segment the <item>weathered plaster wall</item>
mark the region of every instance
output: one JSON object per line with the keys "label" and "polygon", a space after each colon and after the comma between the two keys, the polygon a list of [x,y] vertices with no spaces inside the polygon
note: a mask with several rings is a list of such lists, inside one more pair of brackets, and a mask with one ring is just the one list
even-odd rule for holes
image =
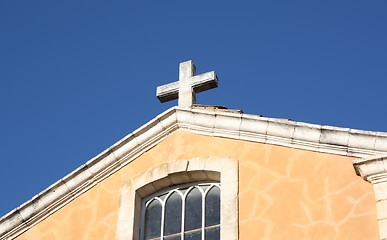
{"label": "weathered plaster wall", "polygon": [[181,131],[177,131],[149,151],[62,208],[17,238],[21,240],[34,239],[78,239],[115,239],[121,186],[148,169],[169,161],[190,159],[199,156],[210,156],[227,157],[239,161],[239,234],[241,240],[262,239],[378,239],[377,218],[372,186],[356,175],[352,166],[352,158],[250,142],[203,136]]}

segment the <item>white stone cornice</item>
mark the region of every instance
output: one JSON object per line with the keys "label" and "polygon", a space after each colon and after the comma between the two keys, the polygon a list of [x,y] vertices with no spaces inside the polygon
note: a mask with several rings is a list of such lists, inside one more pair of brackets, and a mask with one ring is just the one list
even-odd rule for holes
{"label": "white stone cornice", "polygon": [[385,172],[381,173],[380,173],[373,175],[371,175],[367,177],[368,181],[372,183],[373,184],[375,184],[383,182],[387,182],[387,173]]}
{"label": "white stone cornice", "polygon": [[369,181],[373,183],[377,183],[381,181],[381,179],[387,180],[387,155],[375,155],[377,156],[373,156],[354,160],[353,163],[356,173],[360,176]]}
{"label": "white stone cornice", "polygon": [[[255,115],[245,114],[237,111],[213,108],[186,108],[172,107],[130,134],[62,179],[52,185],[19,207],[13,210],[0,219],[0,239],[12,239],[49,215],[112,174],[157,144],[178,129],[192,132],[197,134],[241,140],[327,153],[358,157],[368,157],[380,154],[387,154],[387,133],[373,132],[326,126],[296,122],[288,120],[268,118]],[[384,165],[384,158],[377,160],[366,159],[354,163],[359,174],[368,175],[372,172],[385,171],[384,166],[379,165],[381,161]],[[368,167],[370,162],[373,167]]]}
{"label": "white stone cornice", "polygon": [[245,140],[308,150],[357,157],[365,157],[380,154],[387,153],[387,144],[381,144],[387,141],[387,133],[366,131],[304,123],[291,121],[286,119],[282,119],[268,118],[255,115],[245,114],[235,111],[225,111],[221,109],[212,111],[201,109],[184,109],[176,108],[179,128],[194,132],[199,134]]}

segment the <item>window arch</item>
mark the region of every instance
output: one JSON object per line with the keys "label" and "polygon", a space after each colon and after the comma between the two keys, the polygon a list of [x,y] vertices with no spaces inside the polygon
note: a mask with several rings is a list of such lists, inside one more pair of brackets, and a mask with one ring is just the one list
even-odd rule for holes
{"label": "window arch", "polygon": [[142,204],[142,217],[141,240],[154,240],[158,239],[173,240],[187,239],[192,240],[201,239],[220,240],[220,184],[213,182],[196,182],[177,186],[163,190],[143,199]]}
{"label": "window arch", "polygon": [[116,240],[141,240],[141,210],[142,200],[163,189],[184,184],[198,182],[209,182],[221,184],[220,201],[220,236],[222,240],[238,240],[238,162],[229,158],[223,157],[197,157],[187,160],[175,160],[158,165],[143,172],[133,178],[129,176],[128,180],[122,186],[120,190],[120,198],[117,218],[117,231]]}

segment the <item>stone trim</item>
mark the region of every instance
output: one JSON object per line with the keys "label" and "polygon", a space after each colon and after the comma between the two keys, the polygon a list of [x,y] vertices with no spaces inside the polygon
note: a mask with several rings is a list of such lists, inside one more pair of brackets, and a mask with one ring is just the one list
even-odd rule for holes
{"label": "stone trim", "polygon": [[366,158],[354,160],[353,163],[356,173],[364,179],[369,182],[373,185],[376,204],[377,216],[378,223],[379,229],[379,235],[380,239],[387,239],[387,155],[380,155],[378,156],[368,157]]}
{"label": "stone trim", "polygon": [[295,122],[287,120],[267,118],[255,115],[244,114],[236,111],[226,111],[219,109],[198,109],[194,108],[186,109],[174,107],[169,109],[119,141],[109,148],[52,185],[25,203],[4,216],[0,220],[0,239],[11,239],[21,234],[78,196],[123,167],[137,157],[154,146],[176,130],[180,129],[204,135],[228,138],[282,146],[313,151],[349,156],[364,157],[380,154],[387,153],[387,133],[363,131]]}
{"label": "stone trim", "polygon": [[238,240],[238,168],[237,161],[233,161],[227,158],[221,158],[209,157],[207,158],[196,158],[189,160],[179,160],[166,163],[142,173],[131,181],[128,180],[121,188],[120,208],[119,208],[117,224],[117,240],[139,240],[140,225],[141,199],[150,195],[160,190],[173,186],[191,182],[204,181],[217,181],[221,183],[221,239],[226,240]]}
{"label": "stone trim", "polygon": [[363,157],[387,152],[387,133],[366,131],[352,129],[318,125],[291,121],[287,119],[276,119],[235,112],[219,110],[212,111],[200,109],[178,109],[177,107],[176,111],[179,127],[198,134],[237,139],[263,143],[314,151],[348,156]]}
{"label": "stone trim", "polygon": [[372,156],[364,158],[354,160],[353,163],[355,170],[357,174],[358,175],[362,177],[366,180],[374,184],[374,183],[378,183],[379,181],[383,181],[384,177],[384,176],[387,172],[387,155],[375,155],[377,156]]}
{"label": "stone trim", "polygon": [[379,231],[379,235],[380,239],[387,239],[387,173],[381,173],[383,174],[378,174],[371,176],[368,177],[369,181],[373,184],[375,198],[376,204],[377,216]]}

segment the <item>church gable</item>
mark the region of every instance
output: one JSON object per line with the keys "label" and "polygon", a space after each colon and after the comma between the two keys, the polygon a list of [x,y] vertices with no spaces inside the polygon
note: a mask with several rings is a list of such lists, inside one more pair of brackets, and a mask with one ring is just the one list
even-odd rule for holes
{"label": "church gable", "polygon": [[[177,238],[186,234],[198,234],[204,238],[209,234],[215,239],[249,239],[258,236],[264,239],[313,239],[322,235],[332,238],[345,239],[373,239],[378,237],[378,227],[383,230],[387,222],[382,212],[387,198],[386,170],[384,164],[387,151],[387,134],[309,124],[245,114],[237,110],[229,110],[222,107],[195,105],[195,93],[218,86],[215,72],[196,75],[192,61],[181,63],[179,81],[158,88],[157,94],[161,102],[179,97],[179,106],[169,109],[144,125],[10,213],[0,219],[0,239],[125,239],[144,240],[167,236]],[[165,208],[169,195],[178,194],[181,198],[181,208],[185,210],[185,202],[192,188],[201,193],[200,210],[195,224],[201,227],[193,229],[185,226],[185,211],[181,211],[181,228],[173,228],[179,232],[165,233]],[[144,199],[154,199],[159,205],[155,232],[148,236],[144,231],[145,213],[149,203]],[[207,224],[206,205],[207,190],[216,185],[220,193],[215,200],[221,204],[211,208],[220,215],[220,221]],[[375,205],[372,186],[378,201]],[[384,236],[384,231],[380,231],[380,236]]]}
{"label": "church gable", "polygon": [[[294,151],[298,149],[317,155],[325,153],[338,159],[342,156],[366,156],[371,153],[375,154],[383,151],[382,145],[374,144],[371,149],[366,147],[367,141],[379,142],[385,140],[379,136],[372,135],[367,132],[356,132],[352,130],[327,127],[293,122],[286,120],[279,120],[244,114],[237,111],[225,110],[214,108],[210,109],[201,107],[189,109],[171,108],[108,149],[38,195],[29,202],[15,210],[3,218],[1,224],[4,236],[11,236],[19,234],[65,205],[73,200],[75,196],[83,195],[85,191],[95,191],[94,186],[127,165],[135,166],[141,160],[140,168],[126,174],[132,177],[156,164],[151,156],[158,148],[157,155],[165,156],[164,161],[170,161],[197,157],[200,152],[205,156],[232,156],[236,153],[243,153],[243,147],[235,147],[235,141],[243,145],[255,143],[264,146],[280,146],[283,152],[287,149]],[[206,139],[217,142],[200,145],[202,140],[195,140],[201,136],[207,136]],[[342,160],[331,160],[331,166],[342,166]],[[173,144],[165,145],[165,143],[171,141],[176,134],[177,140]],[[278,158],[274,164],[283,165],[283,159]],[[182,151],[188,155],[173,156],[173,154]],[[235,157],[236,161],[244,162],[247,158]],[[351,157],[346,163],[354,174],[351,164]],[[307,160],[317,164],[315,157],[311,157]],[[256,157],[253,162],[257,163],[263,159]],[[185,135],[181,133],[185,133],[188,137],[177,137]],[[119,199],[115,199],[117,208]],[[239,201],[243,201],[242,194]],[[329,184],[335,181],[330,180]]]}
{"label": "church gable", "polygon": [[[186,182],[205,180],[218,181],[224,186],[220,176],[216,174],[228,169],[237,169],[234,181],[237,186],[238,203],[233,211],[227,210],[237,214],[239,234],[239,239],[250,239],[251,234],[259,234],[265,239],[290,237],[294,239],[302,238],[309,239],[322,231],[342,238],[360,239],[377,236],[376,211],[373,202],[372,187],[354,174],[351,157],[300,150],[291,148],[218,137],[214,137],[195,134],[185,130],[177,130],[153,147],[134,159],[105,179],[78,196],[23,234],[18,239],[45,238],[55,239],[54,231],[58,240],[65,236],[71,239],[113,239],[120,235],[124,239],[138,231],[140,223],[135,223],[135,219],[139,220],[139,213],[135,214],[135,200],[127,197],[130,191],[134,192],[138,190],[141,198],[166,187]],[[353,228],[354,224],[363,225],[358,232]],[[230,181],[230,171],[223,175]],[[186,173],[174,178],[176,173]]]}

